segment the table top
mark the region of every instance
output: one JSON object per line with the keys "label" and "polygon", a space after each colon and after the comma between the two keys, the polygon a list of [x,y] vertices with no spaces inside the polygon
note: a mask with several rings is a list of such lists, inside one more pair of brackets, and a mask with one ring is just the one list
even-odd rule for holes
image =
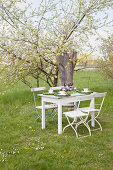
{"label": "table top", "polygon": [[54,93],[52,94],[46,93],[48,94],[38,94],[38,96],[50,98],[60,99],[63,98],[68,98],[66,97],[70,98],[79,96],[83,96],[92,95],[88,93],[81,93],[75,92],[77,93],[73,93],[70,95],[63,95],[57,94],[59,95],[54,95]]}

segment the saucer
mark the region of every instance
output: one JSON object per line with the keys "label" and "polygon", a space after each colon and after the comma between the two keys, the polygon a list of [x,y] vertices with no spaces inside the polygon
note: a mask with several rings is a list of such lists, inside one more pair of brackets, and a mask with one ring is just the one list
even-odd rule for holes
{"label": "saucer", "polygon": [[66,94],[59,94],[61,93],[57,94],[63,96],[68,95]]}
{"label": "saucer", "polygon": [[82,93],[74,93],[72,94],[70,95],[72,96],[83,95]]}
{"label": "saucer", "polygon": [[65,92],[61,93],[63,92],[58,92],[58,95],[66,95],[68,93]]}
{"label": "saucer", "polygon": [[82,91],[80,92],[87,93],[92,92],[90,91]]}

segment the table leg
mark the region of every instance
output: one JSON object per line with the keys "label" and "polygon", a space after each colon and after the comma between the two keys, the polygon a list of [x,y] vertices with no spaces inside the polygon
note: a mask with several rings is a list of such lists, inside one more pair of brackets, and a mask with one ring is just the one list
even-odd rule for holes
{"label": "table leg", "polygon": [[45,100],[44,102],[42,97],[42,129],[45,129]]}
{"label": "table leg", "polygon": [[61,103],[58,103],[58,134],[62,134],[62,107]]}
{"label": "table leg", "polygon": [[74,110],[78,109],[77,108],[77,102],[74,102]]}
{"label": "table leg", "polygon": [[[95,112],[93,111],[91,114],[91,126],[94,127],[95,127],[95,118],[94,120],[95,116]],[[95,103],[94,97],[91,101],[91,106],[94,110]]]}
{"label": "table leg", "polygon": [[[74,112],[77,108],[77,102],[74,102]],[[75,122],[77,122],[77,116],[75,119]]]}

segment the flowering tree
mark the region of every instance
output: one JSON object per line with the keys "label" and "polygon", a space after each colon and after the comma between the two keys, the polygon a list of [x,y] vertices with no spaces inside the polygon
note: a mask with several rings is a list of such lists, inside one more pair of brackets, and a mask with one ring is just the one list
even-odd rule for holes
{"label": "flowering tree", "polygon": [[84,52],[79,56],[78,57],[78,64],[86,67],[86,66],[90,66],[93,65],[95,61],[92,55],[86,52]]}
{"label": "flowering tree", "polygon": [[[59,76],[60,80],[60,84],[66,83],[65,81],[72,81],[73,77],[70,80],[70,75],[72,74],[77,61],[77,57],[75,53],[81,51],[84,43],[86,44],[88,40],[88,35],[98,28],[103,25],[100,20],[96,18],[97,13],[103,11],[107,8],[112,7],[113,3],[111,0],[92,0],[94,1],[87,0],[83,0],[75,1],[71,0],[65,3],[61,0],[57,2],[53,0],[46,1],[42,0],[40,4],[36,9],[32,9],[30,4],[25,1],[19,0],[1,0],[0,2],[1,26],[2,24],[0,35],[1,40],[0,45],[0,56],[1,60],[5,59],[5,65],[2,65],[1,74],[2,79],[9,83],[10,81],[15,82],[21,80],[25,83],[31,87],[32,86],[26,77],[30,76],[34,77],[37,81],[37,87],[39,84],[39,79],[43,79],[45,81],[51,86],[56,86],[58,81],[58,75],[64,75],[65,71],[67,72],[66,77],[63,81],[63,76]],[[107,14],[104,15],[104,25],[107,24]],[[68,68],[62,70],[60,66],[62,63],[63,68]],[[62,61],[63,57],[65,61],[63,66]],[[21,10],[20,4],[22,8]],[[74,55],[72,55],[74,51]]]}
{"label": "flowering tree", "polygon": [[103,54],[103,55],[99,61],[99,65],[100,69],[104,72],[104,74],[106,73],[109,77],[113,78],[113,34],[112,34],[107,38],[102,40],[101,50]]}

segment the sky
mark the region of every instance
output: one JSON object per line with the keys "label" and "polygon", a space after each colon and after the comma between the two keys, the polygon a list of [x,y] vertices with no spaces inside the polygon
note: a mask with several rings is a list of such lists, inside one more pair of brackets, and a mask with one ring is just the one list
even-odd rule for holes
{"label": "sky", "polygon": [[[34,8],[35,8],[40,4],[41,0],[26,0],[31,3],[32,3]],[[113,9],[109,10],[106,12],[110,15],[108,17],[109,21],[111,19],[113,19]],[[56,0],[56,1],[57,1],[58,0]],[[68,1],[70,0],[67,0]],[[66,0],[65,0],[65,1],[66,1]]]}
{"label": "sky", "polygon": [[[96,49],[94,53],[92,54],[96,56],[100,55],[100,52],[98,48],[101,44],[101,41],[95,39],[99,37],[98,36],[105,38],[107,38],[108,34],[109,33],[106,33],[107,30],[110,34],[112,32],[113,34],[113,23],[112,26],[108,27],[103,27],[97,30],[98,34],[98,35],[91,36],[89,41],[92,46]],[[31,3],[32,3],[33,8],[35,8],[40,5],[41,0],[26,0]],[[113,20],[113,9],[111,9],[107,11],[108,15],[108,21]],[[97,18],[100,17],[101,17],[102,19],[103,15],[101,12],[97,17]],[[68,1],[70,0],[66,0]],[[86,48],[87,50],[87,47]]]}
{"label": "sky", "polygon": [[[41,0],[26,0],[31,3],[33,4],[31,5],[35,8],[40,4]],[[113,20],[113,8],[107,11],[108,15],[108,20],[110,20],[108,21]],[[100,13],[98,17],[97,15],[97,19],[99,17],[103,17],[103,13]],[[58,0],[56,0],[56,1],[57,1]],[[70,0],[67,0],[68,1]],[[65,1],[66,1],[66,0],[65,0]]]}
{"label": "sky", "polygon": [[[107,37],[107,33],[103,30],[109,30],[109,32],[113,32],[113,26],[111,27],[105,27],[98,29],[98,34],[99,32],[100,36],[104,36],[106,38]],[[27,0],[32,3],[34,8],[35,8],[40,4],[41,0]],[[108,15],[108,20],[110,20],[108,21],[113,20],[113,9],[107,11]],[[94,44],[94,37],[96,36],[92,36],[91,40]],[[100,17],[104,14],[100,14],[99,17]],[[69,0],[67,0],[67,1],[68,1]],[[97,17],[98,17],[98,16],[97,15]]]}

